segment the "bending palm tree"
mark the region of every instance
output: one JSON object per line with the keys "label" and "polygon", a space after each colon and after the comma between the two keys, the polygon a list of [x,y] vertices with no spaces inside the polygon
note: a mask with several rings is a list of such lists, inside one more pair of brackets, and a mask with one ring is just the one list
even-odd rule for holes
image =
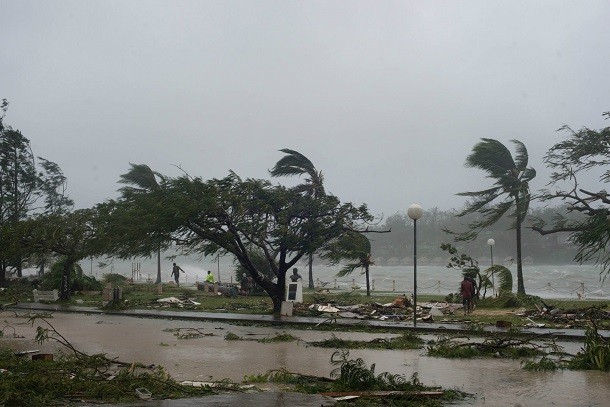
{"label": "bending palm tree", "polygon": [[367,292],[367,296],[370,296],[370,281],[369,270],[370,266],[374,264],[371,259],[371,245],[369,239],[362,234],[357,232],[348,232],[340,239],[330,244],[323,258],[331,261],[331,264],[337,264],[342,260],[348,260],[352,262],[344,266],[337,275],[341,277],[351,273],[358,268],[364,269],[366,276]]}
{"label": "bending palm tree", "polygon": [[[285,176],[298,176],[307,175],[305,183],[296,186],[295,190],[309,196],[316,198],[324,196],[325,192],[323,184],[323,176],[322,172],[317,170],[311,161],[306,157],[297,151],[285,148],[279,151],[287,154],[275,164],[274,168],[270,170],[270,174],[274,177]],[[313,261],[313,251],[309,255],[309,288],[314,288],[312,267]]]}
{"label": "bending palm tree", "polygon": [[[163,175],[150,169],[151,168],[144,164],[130,164],[131,166],[130,170],[126,173],[121,175],[119,182],[130,185],[118,189],[124,194],[143,194],[160,190],[161,187],[157,180],[157,176],[162,182],[164,179]],[[155,284],[161,284],[161,249],[159,244],[157,251],[157,278]]]}
{"label": "bending palm tree", "polygon": [[[483,138],[481,142],[477,143],[466,160],[466,166],[482,169],[488,173],[488,177],[495,180],[493,187],[482,191],[460,193],[457,195],[472,197],[473,201],[467,204],[465,209],[456,216],[461,216],[477,212],[483,215],[483,219],[469,224],[469,230],[457,235],[456,240],[467,241],[475,239],[481,230],[495,223],[501,218],[513,207],[513,211],[509,215],[514,218],[512,227],[516,230],[518,294],[525,294],[522,267],[521,240],[521,225],[528,211],[531,198],[529,187],[529,182],[536,176],[536,171],[532,167],[528,168],[528,155],[527,150],[523,143],[517,140],[511,140],[515,144],[516,154],[514,159],[508,149],[498,140]],[[503,201],[492,205],[492,201],[504,197]]]}

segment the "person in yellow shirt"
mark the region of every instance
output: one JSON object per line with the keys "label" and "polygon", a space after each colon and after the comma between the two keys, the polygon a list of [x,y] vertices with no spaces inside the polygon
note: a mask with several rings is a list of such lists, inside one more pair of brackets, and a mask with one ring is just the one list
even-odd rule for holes
{"label": "person in yellow shirt", "polygon": [[205,281],[208,288],[209,289],[213,289],[214,283],[215,285],[215,280],[214,276],[211,271],[208,271],[207,274]]}

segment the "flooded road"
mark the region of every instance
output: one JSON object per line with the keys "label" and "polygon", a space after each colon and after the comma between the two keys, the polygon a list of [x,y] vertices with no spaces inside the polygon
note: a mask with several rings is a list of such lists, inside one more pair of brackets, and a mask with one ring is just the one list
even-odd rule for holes
{"label": "flooded road", "polygon": [[[104,353],[125,362],[137,361],[146,364],[162,365],[177,380],[205,381],[226,379],[241,382],[245,375],[261,374],[273,369],[283,368],[303,374],[329,376],[333,368],[329,362],[334,350],[309,346],[307,342],[323,340],[331,337],[332,333],[326,332],[265,327],[238,326],[215,322],[199,322],[102,315],[76,315],[55,313],[48,321],[78,349],[87,353]],[[610,374],[601,372],[563,371],[557,372],[529,372],[521,369],[519,361],[499,359],[480,359],[458,360],[426,357],[423,350],[406,351],[352,350],[350,358],[363,358],[367,365],[375,363],[377,374],[385,371],[402,374],[409,378],[416,371],[424,384],[453,388],[476,394],[476,398],[468,400],[462,405],[491,406],[610,406]],[[23,318],[16,318],[5,311],[3,318],[9,326],[4,329],[4,338],[0,338],[0,344],[18,350],[38,349],[51,352],[59,348],[55,343],[37,344],[33,342],[36,325],[44,326],[43,321],[37,321],[33,327]],[[223,339],[228,332],[247,339],[260,339],[286,332],[298,337],[299,341],[275,343],[260,343],[253,341],[231,341]],[[178,339],[173,332],[163,331],[178,328],[195,328],[207,335],[201,338]],[[363,333],[334,333],[342,339],[368,340],[384,335]],[[12,338],[13,328],[17,334],[26,338]]]}

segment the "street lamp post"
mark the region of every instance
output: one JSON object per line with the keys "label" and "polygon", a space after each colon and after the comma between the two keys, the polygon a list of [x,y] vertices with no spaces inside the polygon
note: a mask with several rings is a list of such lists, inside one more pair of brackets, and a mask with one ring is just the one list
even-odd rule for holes
{"label": "street lamp post", "polygon": [[417,220],[421,218],[423,214],[423,210],[421,206],[417,204],[414,204],[409,207],[407,211],[407,215],[414,221],[414,281],[413,304],[413,324],[416,328],[416,322],[417,292]]}
{"label": "street lamp post", "polygon": [[[495,243],[495,241],[493,238],[489,238],[491,239],[488,239],[487,243],[490,247],[491,263],[492,268],[494,264],[493,261],[493,247]],[[493,294],[495,297],[495,290],[494,273],[492,269],[492,286]]]}

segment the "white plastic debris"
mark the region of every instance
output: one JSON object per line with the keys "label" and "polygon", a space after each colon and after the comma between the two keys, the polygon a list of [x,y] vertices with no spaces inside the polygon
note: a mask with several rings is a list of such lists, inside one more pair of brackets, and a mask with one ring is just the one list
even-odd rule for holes
{"label": "white plastic debris", "polygon": [[183,302],[183,301],[175,297],[165,297],[167,298],[158,299],[157,302],[161,303],[176,304],[182,304]]}
{"label": "white plastic debris", "polygon": [[336,313],[340,311],[339,309],[330,305],[314,304],[313,304],[308,308],[311,309],[316,310],[320,312]]}

